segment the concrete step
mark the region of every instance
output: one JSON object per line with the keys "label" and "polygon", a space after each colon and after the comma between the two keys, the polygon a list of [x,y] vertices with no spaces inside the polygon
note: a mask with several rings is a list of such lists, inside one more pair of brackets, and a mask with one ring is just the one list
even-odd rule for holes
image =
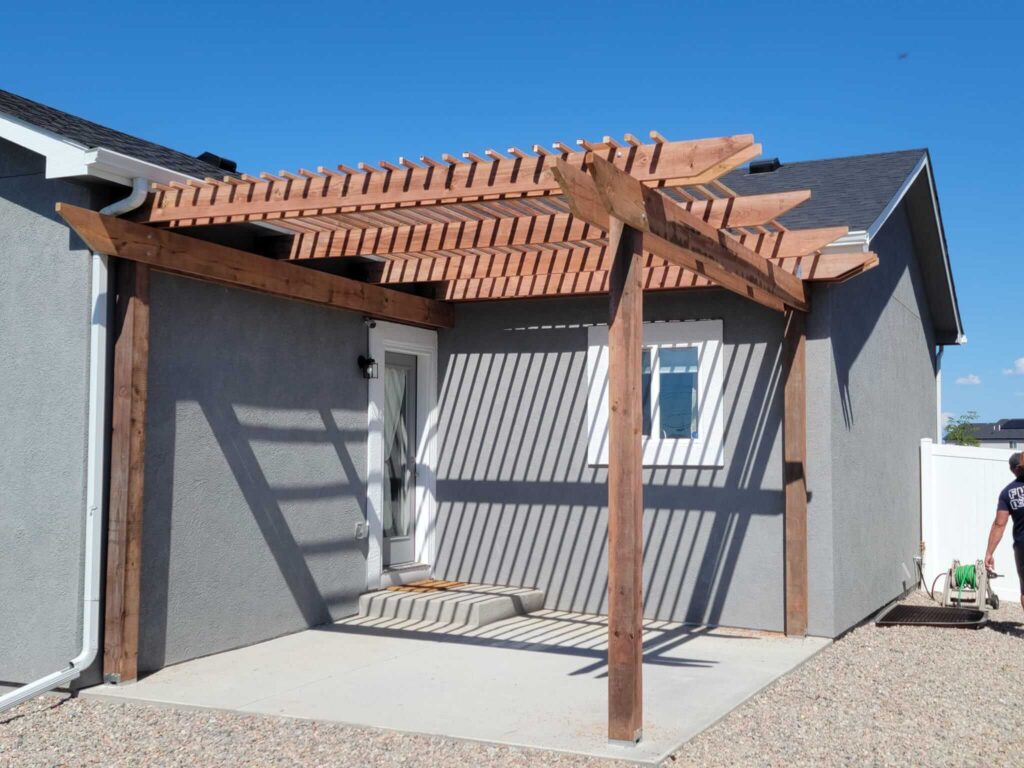
{"label": "concrete step", "polygon": [[424,580],[361,595],[359,602],[359,614],[360,618],[401,620],[466,626],[477,628],[504,619],[537,611],[543,607],[545,597],[544,592],[538,589]]}

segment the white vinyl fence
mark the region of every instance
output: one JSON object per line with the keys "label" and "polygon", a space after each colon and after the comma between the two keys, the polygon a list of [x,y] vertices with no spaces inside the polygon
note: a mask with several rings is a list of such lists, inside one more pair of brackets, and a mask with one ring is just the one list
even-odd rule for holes
{"label": "white vinyl fence", "polygon": [[[1014,478],[1008,469],[1008,459],[1013,450],[934,444],[929,438],[921,441],[921,478],[922,534],[925,543],[924,574],[929,588],[937,575],[946,571],[954,558],[967,565],[984,558],[988,535],[995,513],[999,491]],[[995,553],[996,571],[1004,576],[993,581],[993,588],[1002,600],[1016,601],[1020,595],[1020,587],[1016,573],[1012,544],[1011,520]]]}

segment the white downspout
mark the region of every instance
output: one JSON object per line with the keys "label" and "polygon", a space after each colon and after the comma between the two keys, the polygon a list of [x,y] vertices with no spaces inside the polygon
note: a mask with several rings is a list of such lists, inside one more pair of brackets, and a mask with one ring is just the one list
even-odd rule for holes
{"label": "white downspout", "polygon": [[945,346],[941,345],[937,348],[935,368],[936,404],[936,423],[937,427],[935,441],[937,445],[943,444],[944,426],[942,403],[942,388],[941,367],[942,359],[944,354]]}
{"label": "white downspout", "polygon": [[[99,651],[100,593],[102,558],[102,531],[106,453],[108,343],[110,308],[108,257],[94,252],[91,261],[91,289],[90,354],[88,396],[88,434],[85,521],[82,642],[80,653],[63,669],[20,687],[0,697],[0,712],[74,680],[93,663]],[[150,182],[144,178],[134,178],[131,195],[104,208],[99,212],[108,215],[118,215],[137,208],[145,201]]]}

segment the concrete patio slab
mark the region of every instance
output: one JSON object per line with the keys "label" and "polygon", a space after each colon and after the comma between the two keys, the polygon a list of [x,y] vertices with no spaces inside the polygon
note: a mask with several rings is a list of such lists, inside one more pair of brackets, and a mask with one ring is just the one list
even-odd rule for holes
{"label": "concrete patio slab", "polygon": [[96,687],[81,693],[85,697],[237,711],[330,721],[657,763],[677,747],[786,672],[799,665],[831,643],[825,638],[789,639],[777,635],[646,621],[644,639],[644,739],[635,747],[610,746],[606,737],[605,617],[542,610],[476,628],[403,619],[353,618],[241,649],[172,666],[130,685]]}

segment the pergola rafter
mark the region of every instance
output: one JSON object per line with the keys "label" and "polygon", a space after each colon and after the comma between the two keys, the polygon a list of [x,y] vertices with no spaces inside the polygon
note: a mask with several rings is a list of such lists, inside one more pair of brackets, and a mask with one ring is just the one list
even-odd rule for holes
{"label": "pergola rafter", "polygon": [[[615,446],[608,459],[609,512],[609,737],[625,741],[639,740],[642,724],[642,528],[641,373],[644,291],[723,288],[785,315],[782,348],[785,515],[785,632],[804,635],[807,621],[807,519],[805,395],[806,312],[810,309],[810,281],[846,281],[879,263],[873,253],[845,251],[836,245],[847,227],[790,230],[778,219],[811,197],[809,190],[742,196],[719,178],[761,154],[751,135],[672,143],[653,130],[648,144],[627,133],[622,142],[606,136],[601,142],[554,143],[552,151],[535,144],[530,153],[517,148],[366,164],[157,186],[146,205],[131,216],[150,228],[67,206],[60,211],[93,250],[168,272],[431,328],[450,327],[457,317],[449,302],[597,294],[609,295],[609,439]],[[252,222],[268,223],[293,238],[281,260],[258,256],[170,232],[168,228]],[[133,634],[124,630],[125,616],[109,616],[108,636],[123,639],[122,657],[131,659]],[[300,267],[325,258],[350,266],[343,276]],[[146,394],[131,389],[132,378],[115,370],[115,389],[129,393],[133,409]],[[123,352],[140,371],[145,364],[145,338]],[[138,586],[138,558],[125,557],[124,587]],[[143,466],[133,453],[123,493]]]}
{"label": "pergola rafter", "polygon": [[600,154],[643,182],[657,186],[709,183],[727,169],[736,167],[761,152],[750,134],[706,140],[644,144],[626,148],[595,145],[593,151],[491,158],[487,160],[471,155],[464,163],[447,154],[447,166],[431,165],[398,168],[387,163],[378,170],[364,163],[358,172],[341,165],[338,171],[281,176],[243,177],[242,182],[210,179],[192,184],[159,186],[146,215],[146,222],[184,226],[265,220],[472,201],[559,194],[559,187],[549,172],[558,158],[580,166],[593,154]]}
{"label": "pergola rafter", "polygon": [[[538,277],[609,270],[611,260],[605,240],[555,244],[530,250],[496,249],[472,249],[412,254],[371,265],[366,269],[366,279],[381,284],[447,283],[464,280]],[[798,274],[806,280],[842,281],[872,266],[877,262],[861,253],[817,253],[803,257],[772,258],[767,260],[792,274]],[[654,279],[645,287],[651,289],[714,286],[712,281],[692,273],[699,280],[693,283],[683,278],[678,281]],[[644,274],[670,265],[665,260],[645,250],[643,264]],[[446,289],[442,295],[450,300],[466,300],[456,298]],[[517,291],[507,297],[512,298],[524,295]],[[499,293],[488,298],[503,298]],[[466,292],[456,291],[459,296]]]}
{"label": "pergola rafter", "polygon": [[[529,245],[607,236],[603,231],[594,232],[589,225],[574,218],[559,198],[551,198],[546,209],[517,210],[509,200],[503,205],[448,205],[444,210],[451,218],[430,217],[430,209],[401,211],[402,219],[395,213],[389,221],[383,212],[374,215],[312,216],[287,222],[298,232],[290,256],[295,259],[347,256],[390,255],[410,252],[481,247]],[[685,200],[684,207],[710,225],[734,229],[763,227],[810,197],[809,191],[799,191],[778,194]],[[761,231],[761,235],[778,234]]]}
{"label": "pergola rafter", "polygon": [[[578,139],[575,147],[555,141],[553,152],[535,144],[532,153],[511,147],[504,153],[489,149],[480,155],[470,152],[399,161],[286,172],[157,187],[141,218],[151,224],[174,227],[261,220],[292,234],[289,260],[363,258],[380,262],[358,271],[369,282],[393,285],[432,282],[437,298],[458,301],[593,293],[606,279],[566,279],[561,275],[607,271],[610,263],[606,225],[574,215],[552,171],[560,164],[581,171],[594,162],[607,162],[645,187],[658,189],[679,208],[765,260],[765,267],[792,273],[804,281],[839,281],[871,268],[877,262],[871,254],[821,253],[824,248],[846,234],[845,226],[791,231],[777,219],[811,197],[809,190],[742,196],[732,190],[718,177],[759,154],[760,148],[749,135],[673,143],[654,130],[647,144],[628,134],[621,143],[606,135],[600,143]],[[654,256],[649,249],[644,253],[643,280],[647,290],[699,288],[720,284],[699,265]],[[779,301],[766,299],[763,303],[778,309]]]}

